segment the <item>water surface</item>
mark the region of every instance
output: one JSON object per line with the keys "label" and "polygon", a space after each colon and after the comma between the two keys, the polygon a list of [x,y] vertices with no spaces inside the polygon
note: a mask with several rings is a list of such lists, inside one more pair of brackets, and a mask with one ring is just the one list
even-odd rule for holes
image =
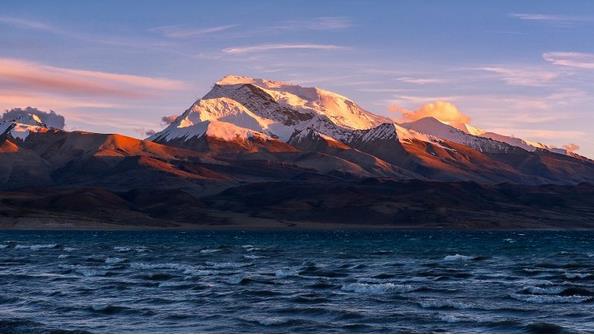
{"label": "water surface", "polygon": [[407,231],[288,232],[257,231],[177,232],[28,232],[0,231],[0,332],[388,332],[594,332],[594,232],[471,232]]}

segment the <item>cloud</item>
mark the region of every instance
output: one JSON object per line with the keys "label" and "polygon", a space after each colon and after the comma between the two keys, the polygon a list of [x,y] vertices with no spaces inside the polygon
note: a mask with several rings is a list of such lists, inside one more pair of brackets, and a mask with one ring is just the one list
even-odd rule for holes
{"label": "cloud", "polygon": [[121,106],[113,103],[100,102],[85,98],[67,97],[60,97],[51,95],[0,90],[0,109],[9,109],[15,107],[37,106],[38,108],[49,109],[59,109],[63,110],[67,109],[88,108],[116,108]]}
{"label": "cloud", "polygon": [[564,24],[593,21],[594,18],[590,17],[578,16],[562,15],[552,14],[530,13],[510,13],[509,16],[513,18],[519,19],[525,21],[544,22]]}
{"label": "cloud", "polygon": [[8,25],[19,28],[36,30],[52,32],[58,32],[58,29],[50,25],[41,22],[13,17],[0,16],[0,24]]}
{"label": "cloud", "polygon": [[443,122],[459,128],[471,121],[470,117],[460,112],[454,104],[446,101],[436,101],[424,105],[415,111],[411,111],[394,104],[389,106],[389,111],[395,113],[401,113],[401,122],[410,122],[429,117],[433,117]]}
{"label": "cloud", "polygon": [[343,17],[318,17],[313,19],[303,20],[295,20],[287,21],[279,25],[273,26],[274,29],[291,30],[340,30],[348,28],[352,26],[352,23],[349,18]]}
{"label": "cloud", "polygon": [[13,89],[17,87],[28,91],[35,90],[47,92],[101,96],[136,97],[146,96],[149,89],[153,92],[179,90],[185,87],[183,82],[168,79],[124,74],[57,67],[16,59],[0,58],[0,88],[4,87]]}
{"label": "cloud", "polygon": [[165,116],[161,117],[161,124],[165,126],[166,125],[168,125],[172,123],[177,119],[177,115],[168,115],[170,116]]}
{"label": "cloud", "polygon": [[49,127],[60,129],[64,129],[65,124],[65,120],[64,116],[58,114],[53,111],[47,112],[42,111],[36,108],[28,107],[23,109],[19,108],[14,108],[3,113],[0,117],[0,121],[12,121],[19,118],[19,117],[31,114],[38,116],[40,120],[44,123]]}
{"label": "cloud", "polygon": [[145,136],[149,137],[157,133],[158,132],[152,129],[149,129],[145,131],[144,134]]}
{"label": "cloud", "polygon": [[572,143],[561,146],[565,149],[565,150],[571,153],[574,153],[580,149],[580,146],[576,144]]}
{"label": "cloud", "polygon": [[494,66],[482,67],[476,69],[479,70],[495,74],[496,75],[507,84],[517,86],[541,86],[557,78],[559,74],[550,71],[510,68]]}
{"label": "cloud", "polygon": [[396,78],[398,81],[411,84],[420,85],[432,84],[443,83],[445,82],[445,80],[436,78],[425,78],[405,77]]}
{"label": "cloud", "polygon": [[150,31],[158,32],[167,37],[172,38],[188,38],[206,35],[226,31],[233,28],[237,27],[239,25],[233,24],[229,25],[225,25],[211,27],[195,28],[184,26],[166,26],[158,27],[150,29]]}
{"label": "cloud", "polygon": [[539,140],[549,140],[570,139],[582,138],[588,135],[584,132],[581,131],[565,130],[545,129],[519,128],[512,127],[508,128],[496,128],[490,129],[490,131],[503,134],[522,134],[522,137],[533,138]]}
{"label": "cloud", "polygon": [[297,49],[312,50],[331,50],[344,49],[344,47],[335,45],[327,44],[262,44],[260,45],[245,46],[239,47],[234,47],[226,48],[222,50],[224,53],[233,55],[240,54],[253,53],[270,51],[277,50]]}
{"label": "cloud", "polygon": [[555,65],[584,69],[593,70],[594,68],[594,53],[566,52],[547,52],[542,55],[543,59]]}

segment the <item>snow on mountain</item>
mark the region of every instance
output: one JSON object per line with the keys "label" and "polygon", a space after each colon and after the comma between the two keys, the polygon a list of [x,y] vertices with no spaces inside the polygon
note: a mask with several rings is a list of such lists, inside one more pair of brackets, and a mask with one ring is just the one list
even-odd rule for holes
{"label": "snow on mountain", "polygon": [[[343,96],[333,92],[314,87],[302,87],[297,85],[276,81],[264,80],[238,76],[225,76],[206,97],[215,96],[220,90],[227,94],[229,90],[234,91],[246,85],[252,85],[258,88],[264,92],[282,107],[287,107],[303,115],[323,115],[327,117],[338,126],[353,129],[368,129],[385,122],[391,122],[388,118],[382,117],[366,111],[351,100]],[[239,96],[237,101],[243,102],[246,100]]]}
{"label": "snow on mountain", "polygon": [[442,145],[443,140],[437,137],[405,128],[395,123],[384,123],[376,127],[366,130],[360,130],[354,131],[352,136],[347,141],[347,143],[355,142],[360,144],[365,143],[372,143],[378,141],[391,141],[389,140],[397,141],[401,143],[414,143],[414,141],[426,142],[434,144],[447,150],[451,150],[451,149]]}
{"label": "snow on mountain", "polygon": [[282,82],[236,76],[227,76],[216,83],[212,90],[201,99],[197,101],[183,114],[164,130],[150,137],[151,140],[166,141],[178,138],[190,138],[202,135],[197,128],[191,128],[198,122],[216,120],[235,124],[237,126],[266,134],[271,137],[286,141],[296,132],[308,128],[312,128],[338,139],[348,136],[350,130],[371,128],[390,120],[366,111],[350,100],[338,94],[316,88],[303,87]]}
{"label": "snow on mountain", "polygon": [[47,125],[41,121],[40,117],[35,114],[31,113],[26,113],[18,115],[15,119],[7,120],[0,121],[0,135],[6,135],[10,136],[15,139],[25,140],[31,132],[46,132],[48,129]]}
{"label": "snow on mountain", "polygon": [[556,153],[561,154],[573,156],[574,154],[569,152],[563,148],[559,148],[547,145],[542,143],[529,141],[519,138],[511,136],[504,135],[492,132],[482,132],[480,136],[509,144],[513,146],[519,147],[523,149],[528,151],[533,152],[539,149],[545,150]]}
{"label": "snow on mountain", "polygon": [[166,142],[178,139],[187,140],[204,135],[220,136],[224,139],[239,138],[245,139],[257,134],[288,142],[294,134],[310,128],[341,142],[348,143],[362,131],[377,128],[373,131],[367,132],[365,136],[394,136],[400,141],[409,141],[414,140],[437,143],[442,139],[465,145],[484,153],[507,153],[515,146],[528,151],[542,149],[557,153],[568,154],[566,150],[482,130],[465,123],[451,123],[443,122],[433,117],[425,117],[412,122],[395,125],[390,119],[368,112],[349,99],[339,94],[314,87],[304,87],[284,82],[230,75],[220,79],[203,98],[198,100],[172,123],[162,131],[148,138],[158,142]]}
{"label": "snow on mountain", "polygon": [[[442,122],[433,117],[426,117],[415,121],[401,124],[402,127],[411,130],[430,135],[457,143],[465,145],[481,152],[490,153],[505,153],[510,151],[510,145],[501,141],[471,134]],[[476,133],[480,131],[473,127],[469,127],[467,128]]]}

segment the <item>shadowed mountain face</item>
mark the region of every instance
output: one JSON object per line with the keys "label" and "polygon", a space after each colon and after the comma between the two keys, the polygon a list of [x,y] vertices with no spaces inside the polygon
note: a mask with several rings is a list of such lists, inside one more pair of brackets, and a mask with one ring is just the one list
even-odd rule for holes
{"label": "shadowed mountain face", "polygon": [[145,141],[121,135],[65,131],[49,127],[34,115],[0,123],[0,222],[1,226],[32,227],[42,223],[56,228],[69,221],[75,227],[127,226],[192,227],[203,225],[230,226],[283,226],[349,225],[406,227],[512,228],[542,228],[546,227],[589,228],[594,216],[594,161],[544,145],[482,131],[469,125],[453,127],[432,117],[405,124],[397,124],[366,111],[347,98],[324,90],[244,77],[226,77],[165,129]]}

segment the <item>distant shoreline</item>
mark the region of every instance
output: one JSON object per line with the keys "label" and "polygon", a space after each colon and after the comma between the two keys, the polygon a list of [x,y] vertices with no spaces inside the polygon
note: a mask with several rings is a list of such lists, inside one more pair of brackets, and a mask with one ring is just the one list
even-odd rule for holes
{"label": "distant shoreline", "polygon": [[84,232],[85,231],[137,231],[135,232],[150,231],[238,231],[348,231],[352,230],[359,231],[363,230],[376,231],[456,231],[462,232],[467,231],[501,232],[510,231],[594,231],[592,228],[574,227],[536,227],[532,228],[524,227],[508,227],[504,228],[484,227],[456,227],[416,226],[408,225],[404,226],[339,224],[327,223],[306,223],[291,225],[282,224],[254,225],[247,224],[243,225],[211,225],[183,224],[176,226],[130,226],[109,224],[101,225],[78,225],[66,226],[58,224],[35,224],[14,226],[10,226],[0,223],[0,232],[5,231],[76,231]]}

